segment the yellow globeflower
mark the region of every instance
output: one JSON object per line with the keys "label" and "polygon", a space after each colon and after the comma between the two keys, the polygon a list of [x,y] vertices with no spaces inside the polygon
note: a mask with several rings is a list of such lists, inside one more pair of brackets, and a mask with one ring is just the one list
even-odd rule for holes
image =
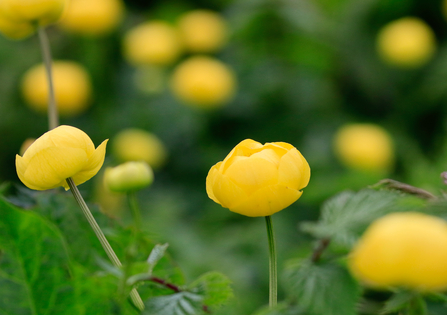
{"label": "yellow globeflower", "polygon": [[206,187],[209,198],[222,206],[234,212],[251,217],[269,216],[287,207],[302,196],[302,189],[306,187],[310,178],[310,169],[306,160],[297,149],[288,143],[278,142],[262,144],[253,140],[247,139],[238,144],[227,156],[223,161],[218,163],[211,168],[206,179]]}
{"label": "yellow globeflower", "polygon": [[3,16],[13,21],[33,24],[37,24],[42,26],[56,22],[61,16],[67,2],[66,0],[0,0],[0,16]]}
{"label": "yellow globeflower", "polygon": [[334,146],[335,151],[342,163],[351,168],[366,171],[379,171],[384,172],[389,171],[393,164],[394,160],[394,152],[392,140],[389,134],[380,126],[372,124],[348,124],[339,129],[335,137]]}
{"label": "yellow globeflower", "polygon": [[124,11],[124,5],[121,0],[70,0],[69,4],[62,17],[59,24],[62,28],[68,31],[79,34],[96,36],[108,33],[116,28],[121,21]]}
{"label": "yellow globeflower", "polygon": [[436,47],[435,36],[431,28],[421,19],[413,17],[405,17],[392,22],[383,27],[379,33],[377,39],[377,49],[379,54],[383,60],[390,64],[406,68],[413,68],[421,66],[427,62],[431,58],[435,51]]}
{"label": "yellow globeflower", "polygon": [[235,76],[231,70],[225,64],[214,58],[203,56],[194,56],[185,61],[176,68],[172,76],[171,87],[173,92],[176,97],[190,105],[201,108],[216,108],[222,106],[232,98],[235,92],[236,86],[236,81]]}
{"label": "yellow globeflower", "polygon": [[126,129],[117,134],[113,141],[113,151],[119,160],[124,161],[145,161],[153,168],[159,168],[165,161],[167,156],[167,152],[165,147],[161,140],[153,134],[141,129],[133,128]]}
{"label": "yellow globeflower", "polygon": [[25,38],[32,34],[34,31],[34,27],[32,24],[25,22],[19,22],[11,20],[4,16],[0,12],[0,31],[6,38],[17,40]]}
{"label": "yellow globeflower", "polygon": [[178,25],[185,47],[188,50],[195,53],[205,53],[214,52],[222,48],[228,39],[226,22],[221,15],[215,12],[207,10],[193,10],[195,11],[190,11],[182,15],[179,20]]}
{"label": "yellow globeflower", "polygon": [[123,46],[124,52],[124,56],[132,65],[168,65],[174,62],[179,56],[182,50],[182,45],[181,45],[177,30],[169,24],[163,21],[151,21],[139,25],[128,31],[124,38]]}
{"label": "yellow globeflower", "polygon": [[[74,116],[80,114],[88,107],[91,96],[91,83],[89,75],[83,66],[77,63],[69,61],[55,61],[52,66],[53,72],[54,89],[57,106],[60,114],[66,116]],[[34,109],[40,112],[46,112],[48,105],[48,84],[45,69],[43,63],[33,67],[26,72],[22,81],[22,92],[27,103]]]}
{"label": "yellow globeflower", "polygon": [[400,286],[423,291],[435,291],[447,289],[447,223],[440,218],[420,213],[411,213],[395,213],[384,216],[372,223],[353,250],[349,257],[349,268],[357,278],[369,285],[381,288],[396,287]]}
{"label": "yellow globeflower", "polygon": [[111,168],[112,167],[106,168],[104,175],[104,184],[110,191],[115,192],[126,192],[138,190],[150,185],[153,181],[153,172],[150,166],[146,162],[142,161],[130,161]]}
{"label": "yellow globeflower", "polygon": [[107,140],[103,141],[96,150],[92,141],[83,131],[74,127],[62,125],[47,132],[37,139],[25,152],[22,156],[16,154],[16,168],[19,179],[28,187],[35,190],[46,190],[62,186],[68,189],[66,179],[71,177],[76,185],[81,184],[93,177],[100,169],[104,161]]}

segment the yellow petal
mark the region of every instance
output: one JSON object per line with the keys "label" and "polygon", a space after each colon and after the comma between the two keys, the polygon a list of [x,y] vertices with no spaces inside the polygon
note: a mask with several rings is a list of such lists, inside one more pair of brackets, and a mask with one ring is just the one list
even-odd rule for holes
{"label": "yellow petal", "polygon": [[24,173],[22,182],[32,189],[43,190],[54,188],[60,186],[60,184],[64,179],[72,176],[81,170],[87,159],[86,153],[83,150],[75,148],[64,148],[50,147],[43,149],[34,155],[26,165],[26,169]]}
{"label": "yellow petal", "polygon": [[[264,149],[261,151],[257,152],[250,156],[253,158],[255,157],[264,159],[269,162],[273,164],[277,167],[279,166],[280,156],[272,149]],[[285,150],[284,154],[286,152]]]}
{"label": "yellow petal", "polygon": [[220,171],[225,172],[228,167],[229,166],[235,162],[233,160],[237,157],[243,156],[248,157],[262,149],[263,145],[260,143],[250,139],[246,139],[239,143],[227,156],[223,161]]}
{"label": "yellow petal", "polygon": [[[108,143],[108,138],[100,144],[89,158],[87,162],[80,171],[75,174],[70,176],[73,180],[76,185],[79,185],[85,182],[94,176],[99,171],[103,164],[105,156],[107,141]],[[64,181],[63,185],[66,190],[68,189],[68,185]]]}
{"label": "yellow petal", "polygon": [[235,204],[239,203],[247,198],[247,194],[239,187],[226,176],[221,174],[220,172],[215,172],[213,176],[214,177],[214,181],[211,188],[215,198],[219,204],[226,208],[229,208]]}
{"label": "yellow petal", "polygon": [[206,189],[208,197],[218,204],[220,204],[220,203],[214,195],[212,187],[215,181],[215,179],[219,170],[218,170],[222,162],[219,162],[211,168],[206,178]]}
{"label": "yellow petal", "polygon": [[265,216],[271,215],[287,207],[297,200],[302,195],[302,191],[298,191],[281,185],[273,185],[271,186],[263,187],[248,197],[240,203],[234,206],[229,208],[233,212],[252,217]]}
{"label": "yellow petal", "polygon": [[94,144],[86,133],[79,129],[74,127],[65,125],[61,125],[54,129],[48,135],[49,141],[51,141],[54,146],[59,147],[67,147],[83,149],[89,157],[95,151]]}
{"label": "yellow petal", "polygon": [[266,186],[273,185],[278,183],[278,172],[276,165],[262,158],[252,157],[249,158],[245,157],[239,157],[233,164],[229,166],[227,170],[224,174],[238,186],[244,190],[247,194],[251,194],[261,188]]}
{"label": "yellow petal", "polygon": [[306,161],[299,152],[299,151],[294,148],[288,152],[281,158],[279,167],[278,172],[278,183],[289,187],[293,189],[300,190],[307,186],[310,178],[310,169]]}

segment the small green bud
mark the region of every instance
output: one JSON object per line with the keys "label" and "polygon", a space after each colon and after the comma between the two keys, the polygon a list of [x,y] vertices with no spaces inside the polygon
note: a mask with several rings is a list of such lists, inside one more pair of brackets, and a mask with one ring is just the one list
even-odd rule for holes
{"label": "small green bud", "polygon": [[153,181],[153,172],[150,166],[146,162],[140,161],[130,161],[114,167],[110,167],[105,170],[104,179],[104,183],[105,187],[114,192],[126,192],[138,190],[150,185]]}

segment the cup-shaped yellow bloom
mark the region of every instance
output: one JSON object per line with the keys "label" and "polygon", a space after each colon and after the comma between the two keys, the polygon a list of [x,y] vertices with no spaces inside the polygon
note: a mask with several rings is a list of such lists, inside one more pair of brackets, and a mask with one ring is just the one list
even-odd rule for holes
{"label": "cup-shaped yellow bloom", "polygon": [[185,48],[191,52],[196,53],[207,53],[214,52],[222,48],[227,41],[228,35],[228,31],[227,24],[223,17],[217,13],[209,10],[193,10],[184,14],[179,18],[178,25]]}
{"label": "cup-shaped yellow bloom", "polygon": [[[89,107],[92,92],[91,81],[90,77],[87,71],[81,64],[70,61],[55,61],[52,66],[55,97],[58,110],[61,116],[70,117],[78,115],[84,112]],[[21,87],[23,95],[28,105],[33,109],[39,112],[47,113],[48,105],[48,86],[45,68],[43,64],[39,64],[29,69],[24,75]]]}
{"label": "cup-shaped yellow bloom", "polygon": [[133,28],[126,33],[123,43],[124,56],[128,62],[134,65],[168,65],[176,61],[183,49],[178,33],[177,29],[166,22],[162,21],[149,21],[141,24]]}
{"label": "cup-shaped yellow bloom", "polygon": [[69,188],[66,182],[67,178],[71,177],[76,185],[81,184],[93,177],[100,169],[104,161],[107,140],[103,141],[96,149],[91,139],[81,130],[71,126],[62,125],[45,133],[34,142],[25,152],[22,156],[16,154],[16,166],[18,177],[28,188],[36,190],[46,190],[62,186],[66,189]]}
{"label": "cup-shaped yellow bloom", "polygon": [[381,288],[403,287],[423,291],[432,291],[445,290],[447,286],[447,222],[437,217],[415,212],[395,213],[387,215],[373,222],[364,234],[349,256],[348,265],[352,273],[360,280],[370,286]]}
{"label": "cup-shaped yellow bloom", "polygon": [[247,139],[238,144],[227,156],[223,161],[219,162],[211,168],[206,179],[206,187],[208,196],[214,201],[224,207],[234,212],[251,217],[264,216],[269,216],[287,207],[302,196],[302,189],[306,187],[310,179],[310,168],[306,160],[298,150],[288,143],[278,142],[262,144],[253,140]]}
{"label": "cup-shaped yellow bloom", "polygon": [[208,109],[221,107],[231,100],[235,93],[236,87],[236,79],[232,70],[226,65],[217,59],[205,56],[195,56],[186,60],[176,67],[172,76],[171,84],[171,88],[175,96],[180,100],[195,107]]}
{"label": "cup-shaped yellow bloom", "polygon": [[116,28],[121,21],[124,11],[124,5],[121,0],[70,0],[70,1],[61,19],[58,24],[64,29],[70,32],[88,36],[98,36],[109,33]]}
{"label": "cup-shaped yellow bloom", "polygon": [[104,175],[104,184],[110,191],[115,192],[126,192],[138,190],[150,185],[153,181],[154,176],[151,167],[146,162],[140,161],[130,161],[117,166],[112,168],[113,167],[106,168]]}
{"label": "cup-shaped yellow bloom", "polygon": [[163,165],[167,157],[167,149],[161,140],[155,135],[144,130],[135,128],[131,128],[120,131],[113,140],[113,152],[120,161],[146,161],[151,167],[155,169]]}
{"label": "cup-shaped yellow bloom", "polygon": [[31,24],[37,24],[42,26],[56,22],[61,16],[67,2],[66,0],[0,0],[0,15],[8,18],[13,21],[30,23]]}

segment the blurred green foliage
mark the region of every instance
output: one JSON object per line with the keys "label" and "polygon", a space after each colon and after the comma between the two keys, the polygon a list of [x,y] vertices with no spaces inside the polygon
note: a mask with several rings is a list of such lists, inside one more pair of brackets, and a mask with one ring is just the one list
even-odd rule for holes
{"label": "blurred green foliage", "polygon": [[[372,219],[391,210],[386,203],[400,196],[346,192],[322,206],[322,221],[306,225],[305,234],[299,227],[302,221],[316,221],[320,214],[319,207],[324,200],[346,189],[356,190],[377,182],[381,176],[345,169],[333,154],[332,141],[337,128],[348,122],[371,122],[381,125],[390,132],[395,143],[397,162],[394,170],[389,176],[438,194],[444,186],[438,174],[447,169],[446,111],[447,107],[447,24],[442,11],[442,1],[398,0],[308,0],[128,1],[125,18],[117,32],[101,38],[86,38],[62,32],[56,25],[48,29],[54,58],[79,61],[87,68],[93,80],[94,98],[89,111],[78,117],[61,119],[61,123],[75,126],[85,131],[97,145],[107,137],[112,141],[121,129],[132,127],[142,128],[159,136],[168,148],[169,158],[165,166],[156,172],[153,186],[137,194],[143,210],[144,227],[147,237],[134,254],[128,252],[132,237],[127,207],[119,220],[108,218],[97,209],[95,213],[118,255],[144,261],[156,243],[169,243],[169,255],[160,261],[162,278],[182,285],[192,282],[207,271],[216,270],[228,276],[233,284],[235,299],[212,314],[251,314],[266,304],[268,290],[267,241],[261,220],[239,216],[213,203],[206,195],[205,180],[209,168],[222,159],[241,140],[251,138],[259,142],[286,141],[297,147],[307,159],[312,169],[311,182],[298,202],[273,217],[277,235],[280,274],[287,259],[307,259],[313,254],[314,238],[329,237],[338,240],[330,245],[334,255],[344,253]],[[25,71],[41,61],[38,39],[34,36],[22,41],[10,41],[0,36],[0,182],[13,183],[5,192],[11,202],[28,210],[18,210],[1,199],[0,214],[0,304],[0,314],[30,314],[27,304],[13,302],[34,290],[52,292],[53,296],[26,297],[36,310],[33,314],[64,314],[51,304],[53,298],[69,301],[82,298],[85,304],[67,303],[84,308],[86,314],[105,314],[117,307],[116,278],[99,267],[98,259],[106,258],[71,197],[59,191],[39,193],[24,190],[15,173],[14,160],[23,141],[29,137],[38,137],[47,130],[47,117],[28,109],[20,92],[20,80]],[[221,109],[206,111],[190,108],[176,99],[169,90],[168,78],[175,65],[166,69],[165,88],[160,94],[147,94],[139,90],[134,82],[136,69],[125,62],[122,56],[121,40],[126,31],[142,21],[157,18],[173,22],[180,13],[193,8],[208,8],[219,11],[228,20],[231,34],[229,44],[215,56],[234,68],[238,81],[238,92],[234,100]],[[394,68],[381,61],[375,52],[375,38],[379,29],[387,23],[403,16],[417,16],[426,21],[436,34],[438,47],[434,58],[424,67],[411,70]],[[339,286],[358,294],[358,289],[337,261],[324,261],[323,266],[301,265],[311,270],[296,270],[295,275],[317,273],[314,269],[323,268]],[[332,306],[330,300],[319,309],[303,309],[312,303],[302,287],[297,296],[307,302],[299,306],[288,300],[276,310],[262,311],[258,314],[332,314],[323,310]],[[362,210],[348,207],[332,221],[328,207],[333,203],[364,200],[359,193],[371,198],[357,217],[347,210]],[[198,301],[212,299],[197,292],[186,292],[173,297],[195,309]],[[101,173],[97,179],[83,184],[79,189],[88,200],[95,202]],[[424,206],[416,202],[398,206],[399,212]],[[117,159],[109,151],[105,165],[116,165]],[[446,217],[443,206],[430,208],[435,214]],[[375,300],[385,300],[391,295],[373,292]],[[140,292],[147,298],[156,291],[149,287]],[[280,286],[280,300],[290,294]],[[105,305],[93,306],[98,294]],[[152,302],[162,309],[166,300]],[[19,269],[19,262],[28,266],[33,270]],[[428,305],[436,315],[438,304]],[[13,280],[1,276],[5,272],[14,276]],[[346,309],[356,302],[348,299]],[[328,289],[316,287],[329,294]],[[314,285],[327,285],[317,281]]]}

